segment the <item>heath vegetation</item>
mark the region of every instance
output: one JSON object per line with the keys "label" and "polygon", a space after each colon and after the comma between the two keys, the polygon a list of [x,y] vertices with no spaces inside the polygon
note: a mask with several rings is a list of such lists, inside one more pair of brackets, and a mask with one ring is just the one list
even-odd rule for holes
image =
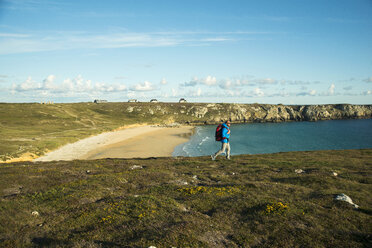
{"label": "heath vegetation", "polygon": [[[25,162],[2,164],[0,168],[0,247],[50,246],[55,247],[268,247],[372,247],[372,197],[372,181],[371,177],[372,149],[361,150],[296,152],[275,154],[234,156],[231,160],[219,159],[212,161],[207,157],[181,158],[117,159],[55,162]],[[357,209],[348,203],[335,200],[335,194],[347,194],[361,208]],[[300,168],[303,173],[295,173]]]}

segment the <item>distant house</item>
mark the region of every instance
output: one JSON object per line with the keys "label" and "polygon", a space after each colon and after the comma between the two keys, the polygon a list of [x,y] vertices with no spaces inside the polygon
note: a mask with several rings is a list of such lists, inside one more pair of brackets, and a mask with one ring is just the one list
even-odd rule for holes
{"label": "distant house", "polygon": [[107,103],[107,100],[100,100],[96,99],[95,101],[94,99],[94,103]]}
{"label": "distant house", "polygon": [[137,99],[129,99],[128,102],[137,102]]}
{"label": "distant house", "polygon": [[182,98],[179,100],[179,103],[186,103],[187,102],[186,99]]}
{"label": "distant house", "polygon": [[151,99],[150,102],[157,103],[159,101],[156,99]]}

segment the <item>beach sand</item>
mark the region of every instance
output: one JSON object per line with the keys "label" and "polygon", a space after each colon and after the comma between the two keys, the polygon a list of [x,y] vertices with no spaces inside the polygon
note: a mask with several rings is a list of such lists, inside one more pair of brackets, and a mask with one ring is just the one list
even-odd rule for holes
{"label": "beach sand", "polygon": [[117,158],[135,158],[158,157],[171,156],[174,149],[177,145],[187,142],[193,131],[194,127],[188,126],[167,127],[155,126],[140,126],[111,132],[103,133],[99,135],[80,140],[74,143],[66,145],[60,148],[34,160],[35,161],[48,161],[63,160],[86,159]]}

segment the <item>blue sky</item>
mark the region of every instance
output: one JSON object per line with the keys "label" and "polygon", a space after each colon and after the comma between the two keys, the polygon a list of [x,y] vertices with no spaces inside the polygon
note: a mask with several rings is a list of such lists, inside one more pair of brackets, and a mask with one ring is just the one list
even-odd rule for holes
{"label": "blue sky", "polygon": [[211,102],[307,104],[345,103],[362,104],[372,104],[372,0],[270,0],[187,0],[154,0],[58,1],[36,0],[0,0],[0,102],[77,102],[105,99],[111,101],[125,101],[134,98],[144,102],[154,98],[167,102],[176,101],[180,98],[185,98],[190,102]]}

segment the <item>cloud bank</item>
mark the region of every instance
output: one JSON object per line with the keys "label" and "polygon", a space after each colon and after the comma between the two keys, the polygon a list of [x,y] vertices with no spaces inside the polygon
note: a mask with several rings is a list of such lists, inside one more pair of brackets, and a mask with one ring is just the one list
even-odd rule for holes
{"label": "cloud bank", "polygon": [[121,102],[127,98],[135,98],[150,99],[155,98],[164,99],[190,98],[199,101],[203,101],[203,99],[253,99],[288,98],[302,98],[343,96],[367,96],[371,95],[371,90],[357,91],[350,86],[341,88],[341,91],[336,91],[337,88],[335,83],[330,84],[315,82],[283,80],[268,78],[256,79],[252,77],[248,78],[246,77],[229,79],[219,79],[215,76],[211,75],[204,77],[194,77],[189,81],[182,83],[170,85],[165,78],[160,79],[157,84],[147,81],[140,82],[132,84],[97,82],[84,78],[80,75],[74,78],[58,79],[55,75],[51,74],[44,79],[39,81],[35,80],[30,76],[20,83],[14,83],[9,90],[13,95],[19,94],[25,96],[30,95],[44,97],[57,97],[61,98],[74,97],[77,99],[82,96],[93,98],[100,97],[110,99],[114,94]]}

